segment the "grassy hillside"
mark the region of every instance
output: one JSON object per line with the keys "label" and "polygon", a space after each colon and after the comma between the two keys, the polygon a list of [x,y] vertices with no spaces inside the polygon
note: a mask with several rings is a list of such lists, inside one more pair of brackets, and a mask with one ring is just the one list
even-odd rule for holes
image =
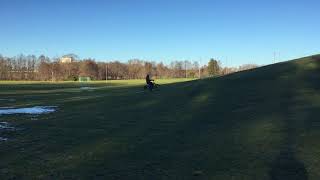
{"label": "grassy hillside", "polygon": [[15,101],[0,101],[1,106],[15,106],[54,105],[58,106],[58,112],[46,115],[20,115],[0,116],[0,121],[7,121],[22,129],[14,132],[6,132],[0,136],[6,136],[10,138],[8,142],[0,142],[0,179],[147,179],[249,179],[282,179],[316,180],[320,178],[320,118],[320,55],[296,60],[277,64],[214,79],[208,79],[162,85],[160,91],[141,93],[141,85],[126,85],[107,87],[97,84],[89,84],[100,88],[90,91],[81,91],[75,84],[34,84],[28,85],[0,84],[0,99],[15,99]]}

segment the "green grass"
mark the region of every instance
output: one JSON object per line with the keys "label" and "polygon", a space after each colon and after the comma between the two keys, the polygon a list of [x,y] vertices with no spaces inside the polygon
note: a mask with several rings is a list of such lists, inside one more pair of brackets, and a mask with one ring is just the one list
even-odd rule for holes
{"label": "green grass", "polygon": [[99,88],[92,91],[79,91],[79,83],[43,83],[21,84],[4,82],[0,84],[0,98],[16,98],[16,102],[2,101],[0,106],[14,106],[55,105],[59,107],[56,113],[36,116],[22,115],[0,116],[1,121],[11,122],[22,130],[5,134],[10,137],[10,141],[0,143],[0,179],[155,179],[253,179],[301,179],[319,180],[320,176],[320,123],[319,119],[320,111],[320,55],[281,63],[213,79],[195,80],[184,82],[163,81],[159,91],[141,93],[143,81],[120,81],[107,83],[97,82],[88,84]]}

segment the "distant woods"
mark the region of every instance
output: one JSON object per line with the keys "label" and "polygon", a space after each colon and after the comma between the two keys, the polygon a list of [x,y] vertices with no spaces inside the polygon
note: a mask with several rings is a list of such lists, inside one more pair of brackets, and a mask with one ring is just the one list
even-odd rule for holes
{"label": "distant woods", "polygon": [[233,68],[221,67],[221,63],[219,61],[212,59],[209,61],[208,65],[200,66],[197,61],[174,61],[169,64],[159,63],[136,59],[132,59],[125,63],[119,61],[105,62],[98,62],[93,59],[80,59],[75,55],[71,54],[62,58],[50,58],[43,55],[37,57],[33,55],[20,55],[13,57],[4,57],[0,55],[0,80],[30,80],[53,81],[62,81],[66,80],[73,81],[77,81],[79,76],[84,76],[89,77],[94,80],[106,80],[106,74],[108,79],[140,79],[145,78],[146,74],[150,74],[155,78],[198,78],[199,76],[203,77],[223,75],[235,72],[241,70],[249,69],[257,67],[256,65],[247,65],[237,68]]}

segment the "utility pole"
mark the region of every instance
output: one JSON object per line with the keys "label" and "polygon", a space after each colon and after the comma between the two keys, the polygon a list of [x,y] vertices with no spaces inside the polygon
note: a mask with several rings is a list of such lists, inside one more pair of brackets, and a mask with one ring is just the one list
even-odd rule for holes
{"label": "utility pole", "polygon": [[276,52],[274,52],[273,56],[274,54],[274,64],[276,61]]}
{"label": "utility pole", "polygon": [[201,79],[201,59],[200,57],[199,64],[199,79]]}
{"label": "utility pole", "polygon": [[187,78],[187,60],[185,60],[185,78]]}
{"label": "utility pole", "polygon": [[108,63],[106,63],[106,84],[108,81]]}
{"label": "utility pole", "polygon": [[54,68],[52,64],[51,71],[51,79],[52,83],[54,79],[54,71],[53,73]]}
{"label": "utility pole", "polygon": [[280,52],[278,52],[278,61],[281,62],[280,57]]}
{"label": "utility pole", "polygon": [[228,68],[228,56],[226,56],[226,65]]}

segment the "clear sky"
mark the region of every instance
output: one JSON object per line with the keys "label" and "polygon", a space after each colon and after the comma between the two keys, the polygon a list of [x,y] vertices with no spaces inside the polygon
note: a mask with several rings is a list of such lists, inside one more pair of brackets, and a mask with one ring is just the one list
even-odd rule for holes
{"label": "clear sky", "polygon": [[94,58],[98,60],[126,60],[134,58],[139,58],[149,60],[169,62],[173,60],[181,60],[186,59],[197,60],[202,59],[202,63],[206,63],[209,58],[213,57],[221,60],[225,66],[238,65],[246,63],[268,64],[273,62],[274,51],[278,60],[284,60],[313,54],[320,53],[320,0],[232,0],[121,0],[0,0],[0,54],[7,56],[14,56],[21,53],[38,55],[44,54],[50,57],[55,57],[70,53],[75,53],[81,58]]}

